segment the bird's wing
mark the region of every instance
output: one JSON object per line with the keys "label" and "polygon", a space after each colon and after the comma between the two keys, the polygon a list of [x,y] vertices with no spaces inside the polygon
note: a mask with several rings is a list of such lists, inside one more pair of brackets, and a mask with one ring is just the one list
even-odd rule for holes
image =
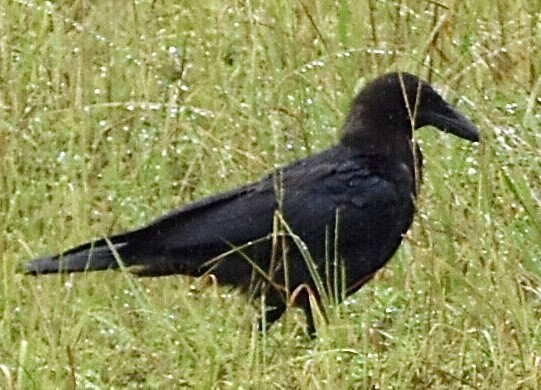
{"label": "bird's wing", "polygon": [[275,212],[279,211],[293,232],[301,237],[311,249],[323,245],[326,231],[334,228],[337,209],[343,208],[345,224],[355,224],[356,233],[361,234],[370,229],[381,231],[393,222],[392,215],[397,198],[395,185],[386,179],[362,159],[341,158],[332,150],[297,162],[264,178],[259,182],[195,202],[170,213],[135,233],[128,233],[132,248],[144,253],[172,253],[177,259],[187,254],[215,255],[269,236],[273,231]]}
{"label": "bird's wing", "polygon": [[143,240],[150,239],[148,245],[168,248],[183,249],[235,245],[239,245],[247,241],[258,238],[267,234],[272,226],[273,211],[276,207],[274,191],[270,179],[266,178],[259,182],[203,199],[189,204],[169,213],[134,233]]}
{"label": "bird's wing", "polygon": [[311,188],[316,186],[336,168],[332,149],[298,161],[282,168],[264,177],[260,181],[196,201],[181,207],[167,214],[141,229],[133,233],[144,242],[146,237],[154,244],[160,246],[174,247],[178,249],[228,244],[240,245],[252,240],[258,239],[272,232],[274,213],[280,206],[283,194],[287,193],[287,199],[301,198],[305,195],[315,194]]}

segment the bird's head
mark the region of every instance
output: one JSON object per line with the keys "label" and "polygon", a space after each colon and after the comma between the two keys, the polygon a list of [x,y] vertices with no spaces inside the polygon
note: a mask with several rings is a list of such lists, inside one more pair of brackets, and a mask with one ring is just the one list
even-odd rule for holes
{"label": "bird's head", "polygon": [[359,92],[353,101],[348,117],[344,126],[343,143],[367,152],[373,151],[374,153],[383,152],[379,149],[389,149],[396,141],[404,138],[411,139],[413,130],[429,125],[462,138],[475,142],[479,140],[479,133],[477,127],[468,119],[449,104],[426,82],[413,75],[406,73],[388,73],[372,81]]}

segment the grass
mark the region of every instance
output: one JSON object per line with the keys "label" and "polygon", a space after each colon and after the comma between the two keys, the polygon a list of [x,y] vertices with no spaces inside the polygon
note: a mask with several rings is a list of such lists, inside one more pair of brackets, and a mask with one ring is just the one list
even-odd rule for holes
{"label": "grass", "polygon": [[[123,2],[24,1],[2,1],[0,14],[0,389],[89,388],[317,388],[404,389],[408,388],[541,389],[541,75],[541,5],[527,0],[487,2],[337,1]],[[417,73],[430,80],[482,129],[483,141],[477,146],[427,128],[416,133],[427,162],[417,218],[394,259],[372,282],[331,312],[330,326],[320,326],[319,338],[311,343],[302,336],[303,315],[293,311],[265,335],[257,332],[258,305],[250,306],[237,292],[215,286],[208,281],[176,277],[139,280],[121,272],[31,278],[15,273],[18,266],[33,256],[61,251],[73,245],[114,232],[139,226],[181,204],[258,178],[269,169],[323,149],[338,139],[342,120],[357,86],[384,72],[398,69]]]}

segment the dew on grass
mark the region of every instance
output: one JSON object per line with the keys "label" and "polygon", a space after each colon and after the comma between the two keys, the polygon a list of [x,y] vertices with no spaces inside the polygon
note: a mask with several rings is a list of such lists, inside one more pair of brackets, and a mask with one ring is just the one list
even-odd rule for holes
{"label": "dew on grass", "polygon": [[65,162],[67,158],[67,152],[63,151],[61,151],[58,155],[56,161],[61,164]]}

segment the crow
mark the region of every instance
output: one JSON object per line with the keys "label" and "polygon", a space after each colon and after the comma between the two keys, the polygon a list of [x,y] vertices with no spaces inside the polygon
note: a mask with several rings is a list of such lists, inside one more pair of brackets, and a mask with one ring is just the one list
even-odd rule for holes
{"label": "crow", "polygon": [[362,287],[395,253],[412,222],[416,208],[415,201],[421,177],[422,159],[419,146],[412,140],[413,130],[429,125],[472,142],[479,142],[479,132],[475,125],[443,99],[428,83],[411,74],[396,72],[383,75],[369,83],[355,97],[342,129],[341,139],[335,146],[275,170],[256,182],[190,203],[171,212],[144,227],[81,245],[55,256],[40,257],[27,263],[22,271],[28,274],[62,273],[125,268],[141,276],[158,276],[181,274],[197,277],[211,274],[219,284],[238,287],[252,297],[264,298],[267,309],[260,323],[265,327],[279,319],[289,305],[297,305],[306,313],[308,333],[313,336],[316,332],[310,296],[316,304],[331,296],[339,302]]}

